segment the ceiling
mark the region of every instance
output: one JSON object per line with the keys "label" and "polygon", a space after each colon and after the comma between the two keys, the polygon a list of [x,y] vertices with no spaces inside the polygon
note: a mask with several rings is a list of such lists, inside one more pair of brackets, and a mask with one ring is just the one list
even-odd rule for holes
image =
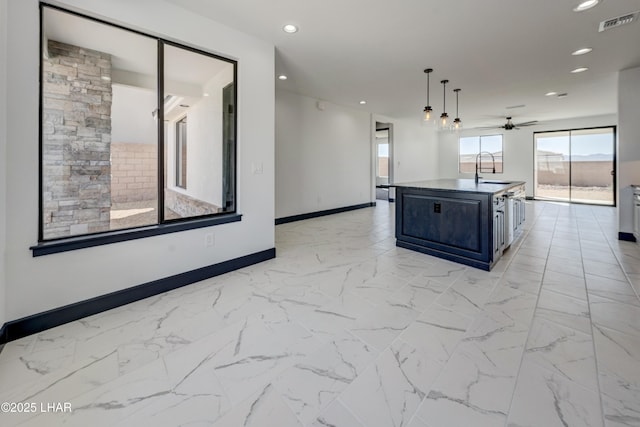
{"label": "ceiling", "polygon": [[[455,96],[451,89],[460,88],[460,115],[466,127],[504,124],[503,116],[512,115],[515,123],[532,120],[543,121],[615,113],[617,109],[617,71],[640,66],[640,21],[598,33],[599,21],[640,10],[640,0],[603,0],[595,8],[579,13],[572,11],[578,0],[458,0],[454,2],[423,0],[382,1],[376,0],[165,0],[193,12],[270,42],[276,46],[276,74],[287,74],[287,81],[276,81],[277,87],[316,98],[396,118],[415,116],[418,121],[426,102],[426,83],[425,68],[432,68],[430,102],[437,116],[443,111],[443,88],[439,80],[448,79],[446,109],[451,117],[455,117]],[[281,29],[287,22],[300,26],[296,34],[285,34]],[[571,56],[572,51],[586,46],[594,51],[584,56]],[[590,67],[585,73],[571,74],[571,70],[580,66]],[[563,98],[544,96],[551,91],[569,94]],[[366,99],[366,106],[358,103]]]}

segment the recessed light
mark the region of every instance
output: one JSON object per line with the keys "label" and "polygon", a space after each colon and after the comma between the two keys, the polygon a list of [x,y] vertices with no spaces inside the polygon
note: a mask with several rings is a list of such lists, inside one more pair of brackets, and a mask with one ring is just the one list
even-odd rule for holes
{"label": "recessed light", "polygon": [[574,11],[579,12],[587,10],[596,6],[599,2],[599,0],[583,0],[573,9]]}
{"label": "recessed light", "polygon": [[285,75],[279,75],[278,78],[280,80],[287,80],[288,77]]}
{"label": "recessed light", "polygon": [[205,97],[209,97],[211,95],[208,93],[203,93],[204,98]]}
{"label": "recessed light", "polygon": [[363,100],[358,103],[361,105],[365,105],[366,103],[367,102]]}
{"label": "recessed light", "polygon": [[593,49],[589,47],[585,47],[577,50],[573,52],[572,53],[573,56],[577,56],[586,54],[591,52]]}
{"label": "recessed light", "polygon": [[580,67],[571,71],[571,73],[579,73],[587,71],[589,69],[586,67]]}
{"label": "recessed light", "polygon": [[111,77],[109,76],[101,76],[101,79],[105,81],[111,81]]}
{"label": "recessed light", "polygon": [[545,96],[553,96],[557,95],[557,92],[552,91],[547,93],[546,92]]}
{"label": "recessed light", "polygon": [[295,33],[298,31],[298,27],[292,24],[288,24],[283,26],[283,31],[285,31],[287,33]]}

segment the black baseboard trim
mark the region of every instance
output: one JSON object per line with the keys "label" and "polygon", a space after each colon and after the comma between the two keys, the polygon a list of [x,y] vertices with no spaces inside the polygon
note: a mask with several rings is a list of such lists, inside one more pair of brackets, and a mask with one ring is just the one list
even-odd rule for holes
{"label": "black baseboard trim", "polygon": [[618,235],[618,239],[622,241],[636,242],[637,240],[633,233],[623,232],[619,232]]}
{"label": "black baseboard trim", "polygon": [[325,210],[321,211],[313,212],[275,219],[275,225],[278,225],[297,221],[315,218],[323,216],[335,214],[354,210],[376,206],[376,202],[370,202],[361,204],[344,207]]}
{"label": "black baseboard trim", "polygon": [[532,196],[526,196],[525,199],[528,200],[534,200],[536,199]]}
{"label": "black baseboard trim", "polygon": [[32,315],[5,323],[0,330],[0,345],[39,332],[92,315],[172,290],[203,280],[255,264],[275,258],[276,248],[266,250],[164,278],[68,305]]}

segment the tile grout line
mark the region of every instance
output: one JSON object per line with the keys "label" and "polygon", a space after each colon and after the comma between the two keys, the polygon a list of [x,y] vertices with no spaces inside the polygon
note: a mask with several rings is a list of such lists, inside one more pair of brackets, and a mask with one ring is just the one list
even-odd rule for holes
{"label": "tile grout line", "polygon": [[[451,355],[447,361],[443,364],[442,368],[438,374],[433,380],[433,384],[437,383],[438,380],[442,375],[453,354],[454,354],[460,345],[464,337],[455,345],[451,352]],[[518,247],[515,256],[520,249],[522,245],[526,240],[533,229],[533,227],[538,220],[541,214],[539,214],[533,218],[536,218],[531,226],[527,231],[526,235],[522,235],[522,243]],[[502,273],[497,283],[494,287],[489,295],[494,292],[507,269],[511,264],[514,258],[512,257]],[[469,327],[474,323],[476,316],[467,316],[466,314],[462,314],[466,317],[469,317],[472,321]],[[505,420],[505,427],[508,420],[509,413],[511,405],[509,405],[509,410],[506,415]],[[413,417],[417,417],[420,421],[425,421],[417,415],[418,412],[417,409]],[[427,392],[424,399],[420,402],[419,406],[421,406],[427,398],[428,394]],[[467,329],[464,335],[466,335],[468,328]],[[514,385],[514,391],[515,389],[515,383]],[[449,287],[453,286],[453,284]],[[519,374],[519,368],[518,371]],[[512,397],[513,400],[513,394]]]}
{"label": "tile grout line", "polygon": [[613,248],[609,239],[603,229],[598,217],[594,215],[594,216],[599,227],[604,236],[607,243],[611,251],[623,273],[627,281],[639,302],[640,302],[640,292],[635,287],[622,263],[617,253]]}
{"label": "tile grout line", "polygon": [[[589,320],[591,333],[592,347],[593,349],[596,379],[596,384],[598,388],[598,399],[600,403],[601,416],[602,426],[606,425],[604,406],[602,396],[602,390],[600,384],[600,375],[598,365],[598,355],[595,343],[594,330],[594,323],[592,317],[591,305],[586,276],[586,271],[584,274],[585,284],[585,288],[588,310],[589,308]],[[582,240],[580,237],[580,227],[578,227],[578,242],[580,247],[582,267],[584,273],[584,258],[582,258]],[[603,231],[601,226],[591,208],[588,208],[596,221],[601,232]]]}
{"label": "tile grout line", "polygon": [[[518,368],[515,378],[516,378],[512,391],[511,398],[504,426],[507,427],[515,398],[515,394],[523,363],[526,353],[527,344],[531,335],[532,326],[536,316],[536,312],[545,277],[546,267],[550,253],[552,240],[556,230],[557,222],[559,213],[559,209],[555,216],[553,231],[549,243],[549,248],[547,251],[547,255],[545,259],[545,268],[543,271],[539,289],[538,290],[533,314],[528,326],[528,330]],[[531,231],[542,214],[542,212],[536,217],[536,221],[532,224]],[[549,205],[545,205],[546,210]]]}
{"label": "tile grout line", "polygon": [[[594,327],[594,323],[592,317],[591,305],[587,282],[585,277],[586,294],[589,311],[592,340],[596,373],[596,383],[598,387],[598,396],[600,403],[602,421],[603,425],[606,425],[606,418],[603,397],[603,391],[600,384],[600,365],[597,348],[595,344]],[[601,224],[596,215],[593,215],[600,230],[605,237],[606,242],[618,263],[634,293],[636,292],[627,275],[616,253],[611,245],[610,240],[606,237],[607,235],[604,231]],[[582,242],[580,238],[578,240],[582,251]],[[583,269],[584,267],[584,259],[583,261]],[[638,297],[637,292],[635,297]]]}

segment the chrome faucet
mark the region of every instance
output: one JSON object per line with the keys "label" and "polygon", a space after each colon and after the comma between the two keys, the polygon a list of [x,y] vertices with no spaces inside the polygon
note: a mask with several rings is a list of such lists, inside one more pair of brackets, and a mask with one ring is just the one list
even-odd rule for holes
{"label": "chrome faucet", "polygon": [[480,178],[481,178],[478,174],[479,170],[481,173],[482,169],[481,160],[483,154],[487,154],[491,156],[492,160],[492,173],[496,174],[495,169],[495,158],[493,154],[489,152],[485,151],[481,151],[476,157],[475,172],[475,181],[476,185],[478,183]]}

